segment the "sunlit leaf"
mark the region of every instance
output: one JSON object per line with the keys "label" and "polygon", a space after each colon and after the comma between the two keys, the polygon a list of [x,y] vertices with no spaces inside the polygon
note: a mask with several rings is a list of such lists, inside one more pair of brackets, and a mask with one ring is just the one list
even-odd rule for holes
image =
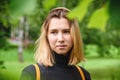
{"label": "sunlit leaf", "polygon": [[108,5],[104,5],[103,7],[95,11],[92,15],[90,19],[90,22],[88,24],[88,28],[93,28],[102,29],[100,30],[105,31],[105,27],[107,22],[109,18],[108,9]]}
{"label": "sunlit leaf", "polygon": [[88,10],[88,7],[93,0],[84,0],[80,1],[80,2],[77,7],[72,10],[68,15],[69,18],[79,18],[77,19],[81,22]]}
{"label": "sunlit leaf", "polygon": [[46,10],[48,10],[55,5],[57,0],[51,0],[53,1],[48,0],[44,0],[43,5]]}

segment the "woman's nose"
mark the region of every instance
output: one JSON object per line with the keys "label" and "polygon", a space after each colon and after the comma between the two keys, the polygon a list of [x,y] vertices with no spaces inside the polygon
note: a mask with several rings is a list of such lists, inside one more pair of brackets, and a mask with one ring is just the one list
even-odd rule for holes
{"label": "woman's nose", "polygon": [[62,33],[59,33],[58,36],[58,42],[64,42],[64,37]]}

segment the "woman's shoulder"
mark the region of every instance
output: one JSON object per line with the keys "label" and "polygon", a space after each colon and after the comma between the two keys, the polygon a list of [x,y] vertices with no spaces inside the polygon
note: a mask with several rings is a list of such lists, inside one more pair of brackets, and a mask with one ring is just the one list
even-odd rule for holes
{"label": "woman's shoulder", "polygon": [[88,70],[81,66],[79,66],[82,70],[85,76],[86,80],[91,80],[91,78],[90,74]]}
{"label": "woman's shoulder", "polygon": [[20,80],[35,80],[35,69],[33,64],[26,66],[22,71],[21,75]]}
{"label": "woman's shoulder", "polygon": [[35,70],[34,65],[32,64],[27,66],[23,69],[23,71],[28,72],[34,72]]}
{"label": "woman's shoulder", "polygon": [[23,72],[36,73],[36,66],[38,66],[39,70],[41,70],[43,66],[41,64],[37,63],[33,64],[31,64],[27,66],[22,70]]}

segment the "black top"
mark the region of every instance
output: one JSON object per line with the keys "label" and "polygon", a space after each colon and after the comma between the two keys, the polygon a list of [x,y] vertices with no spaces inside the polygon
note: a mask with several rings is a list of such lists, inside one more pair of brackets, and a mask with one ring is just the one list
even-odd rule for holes
{"label": "black top", "polygon": [[[72,66],[68,65],[69,57],[69,55],[65,56],[61,55],[55,53],[55,60],[56,64],[55,62],[54,66],[50,67],[46,67],[43,65],[38,64],[38,65],[40,69],[41,80],[82,80],[80,74],[78,70],[75,66]],[[27,67],[23,69],[22,74],[20,80],[36,80],[36,74],[35,67],[32,65],[31,65],[27,66]],[[91,80],[91,78],[89,72],[85,70],[85,69],[81,67],[82,70],[85,76],[85,80]]]}

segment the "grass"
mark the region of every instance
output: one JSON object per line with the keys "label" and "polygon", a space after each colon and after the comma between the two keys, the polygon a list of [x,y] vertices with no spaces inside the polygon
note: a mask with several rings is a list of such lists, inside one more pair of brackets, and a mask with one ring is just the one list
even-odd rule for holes
{"label": "grass", "polygon": [[[5,62],[4,66],[5,64],[5,68],[4,69],[0,69],[0,76],[1,76],[0,80],[15,80],[19,80],[22,69],[26,66],[33,63],[34,62],[27,62],[21,63],[14,61],[9,61],[11,62],[7,61],[9,62]],[[1,78],[2,78],[3,79],[1,79]]]}
{"label": "grass", "polygon": [[119,71],[120,63],[120,59],[111,59],[113,58],[109,59],[103,58],[100,58],[96,59],[89,59],[85,64],[85,68],[88,69],[88,70],[91,74],[92,80],[117,80],[118,79],[119,80],[120,79],[119,74],[120,76],[120,69]]}
{"label": "grass", "polygon": [[[4,65],[1,65],[0,68],[1,66],[0,73],[0,80],[19,80],[20,75],[23,68],[28,65],[35,63],[33,57],[33,51],[31,50],[25,50],[23,54],[24,62],[22,63],[18,61],[18,53],[16,48],[12,48],[14,49],[4,50],[0,50],[0,61],[4,61]],[[4,66],[6,67],[3,67]]]}
{"label": "grass", "polygon": [[[0,69],[0,80],[19,80],[19,79],[22,69],[28,65],[35,63],[33,57],[33,50],[25,50],[23,54],[24,58],[24,62],[22,63],[21,64],[18,60],[18,56],[17,49],[11,49],[7,50],[0,50],[0,60],[3,60],[4,62],[5,69],[4,67],[4,69]],[[92,57],[94,58],[87,58],[89,59],[85,62],[81,64],[85,67],[83,68],[87,69],[90,73],[92,78],[92,80],[120,80],[120,76],[119,78],[120,72],[119,68],[120,66],[120,59],[118,58],[96,58]]]}

